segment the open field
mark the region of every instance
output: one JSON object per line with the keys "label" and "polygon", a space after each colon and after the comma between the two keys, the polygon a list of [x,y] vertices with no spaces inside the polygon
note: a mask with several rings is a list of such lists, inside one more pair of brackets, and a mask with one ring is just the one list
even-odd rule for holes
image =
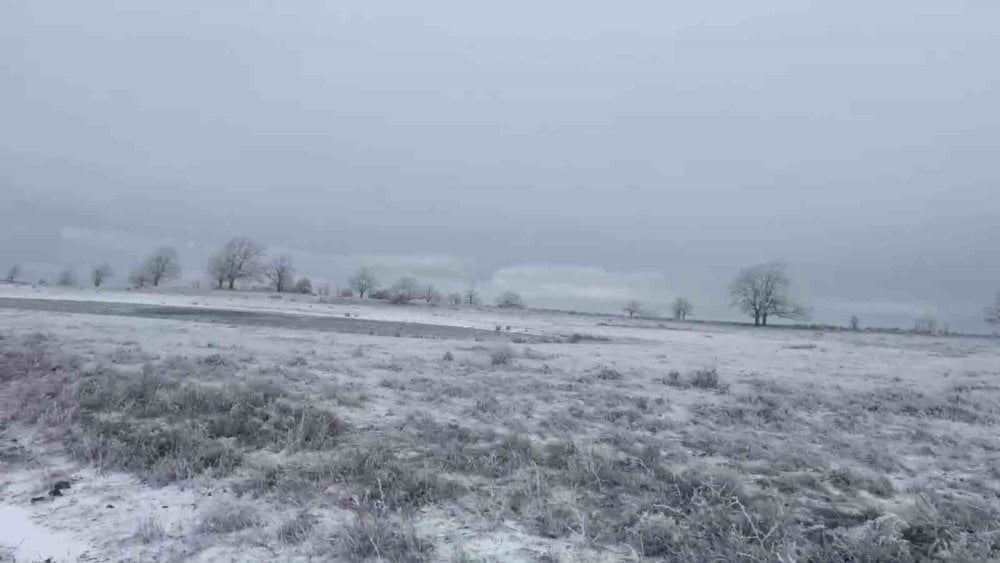
{"label": "open field", "polygon": [[[645,560],[848,561],[988,560],[1000,558],[1000,341],[980,339],[718,327],[529,311],[320,302],[314,297],[271,299],[263,295],[60,292],[8,287],[0,297],[80,300],[205,309],[198,315],[89,314],[63,307],[0,308],[0,515],[0,559],[160,560],[615,561]],[[287,324],[243,321],[287,314]],[[364,330],[330,328],[370,322]]]}

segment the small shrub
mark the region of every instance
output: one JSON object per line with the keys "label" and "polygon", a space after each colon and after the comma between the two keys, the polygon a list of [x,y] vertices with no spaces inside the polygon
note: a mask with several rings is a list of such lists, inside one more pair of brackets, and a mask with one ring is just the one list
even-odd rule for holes
{"label": "small shrub", "polygon": [[692,374],[690,382],[692,386],[704,389],[718,389],[720,384],[717,368],[712,368],[705,368],[697,370]]}
{"label": "small shrub", "polygon": [[450,362],[454,361],[454,356],[451,351],[446,351],[443,357],[443,361]]}
{"label": "small shrub", "polygon": [[501,346],[493,349],[490,353],[490,362],[492,366],[500,366],[509,365],[513,360],[515,356],[514,350],[508,346]]}
{"label": "small shrub", "polygon": [[237,503],[230,501],[219,501],[208,507],[200,517],[197,528],[199,532],[221,534],[230,533],[259,525],[262,519],[254,507],[246,503]]}
{"label": "small shrub", "polygon": [[604,366],[598,371],[597,376],[599,379],[606,380],[619,380],[623,378],[622,374],[616,370],[610,367]]}

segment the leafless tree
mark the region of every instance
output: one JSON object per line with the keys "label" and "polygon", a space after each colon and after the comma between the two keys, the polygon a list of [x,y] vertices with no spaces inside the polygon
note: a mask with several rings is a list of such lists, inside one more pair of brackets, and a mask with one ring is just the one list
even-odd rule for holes
{"label": "leafless tree", "polygon": [[1000,325],[1000,293],[998,293],[995,300],[994,304],[986,310],[986,314],[985,319],[987,323]]}
{"label": "leafless tree", "polygon": [[105,263],[94,267],[91,272],[91,280],[95,288],[99,287],[114,275],[113,270],[109,264]]}
{"label": "leafless tree", "polygon": [[217,285],[217,289],[223,289],[227,274],[227,267],[220,252],[212,256],[209,260],[207,270],[210,278],[215,281]]}
{"label": "leafless tree", "polygon": [[390,289],[390,298],[393,303],[402,304],[408,303],[420,296],[421,290],[419,284],[415,278],[411,277],[402,277],[395,282]]}
{"label": "leafless tree", "polygon": [[312,286],[310,278],[303,277],[298,280],[295,285],[295,292],[302,294],[312,294]]}
{"label": "leafless tree", "polygon": [[435,288],[433,284],[429,283],[422,288],[421,297],[429,304],[441,302],[443,298],[442,294]]}
{"label": "leafless tree", "polygon": [[686,320],[687,317],[693,313],[693,306],[689,300],[683,297],[678,297],[673,301],[671,309],[672,309],[673,318],[677,320]]}
{"label": "leafless tree", "polygon": [[165,246],[157,249],[147,258],[142,267],[142,273],[146,280],[154,286],[158,286],[163,281],[179,277],[181,272],[179,257],[177,251],[171,247]]}
{"label": "leafless tree", "polygon": [[147,271],[143,268],[133,268],[128,275],[128,281],[131,286],[137,288],[143,288],[149,281],[147,277]]}
{"label": "leafless tree", "polygon": [[524,308],[524,302],[521,296],[517,293],[513,291],[505,291],[496,299],[496,306],[504,308]]}
{"label": "leafless tree", "polygon": [[452,305],[458,305],[462,304],[463,300],[461,293],[457,292],[453,292],[448,294],[447,298],[447,302]]}
{"label": "leafless tree", "polygon": [[59,286],[68,287],[77,285],[77,279],[75,271],[70,267],[68,266],[62,270],[55,283]]}
{"label": "leafless tree", "polygon": [[925,334],[934,334],[937,330],[938,321],[935,315],[931,313],[926,313],[914,321],[914,332]]}
{"label": "leafless tree", "polygon": [[856,331],[860,330],[860,319],[856,315],[852,315],[850,319],[850,328],[852,331]]}
{"label": "leafless tree", "polygon": [[479,300],[479,295],[474,285],[470,285],[464,292],[463,296],[463,300],[467,305],[472,306],[478,304]]}
{"label": "leafless tree", "polygon": [[790,280],[785,272],[785,267],[782,263],[771,262],[752,266],[741,271],[730,286],[731,305],[754,318],[754,326],[766,326],[769,316],[801,320],[809,318],[808,309],[792,300],[788,295]]}
{"label": "leafless tree", "polygon": [[632,299],[623,307],[623,311],[627,312],[630,318],[633,318],[635,314],[640,313],[642,307],[640,301],[636,299]]}
{"label": "leafless tree", "polygon": [[21,267],[19,264],[15,264],[8,270],[5,278],[8,283],[12,283],[16,282],[21,273]]}
{"label": "leafless tree", "polygon": [[213,279],[217,280],[221,289],[223,282],[227,283],[230,290],[234,289],[236,281],[245,279],[249,280],[256,279],[262,272],[261,260],[265,253],[265,249],[255,241],[247,237],[235,237],[226,243],[211,259],[209,265],[209,272]]}
{"label": "leafless tree", "polygon": [[370,292],[378,287],[378,282],[374,272],[370,267],[365,266],[359,269],[348,281],[350,287],[357,291],[360,299],[364,299],[366,293]]}
{"label": "leafless tree", "polygon": [[291,287],[294,282],[294,278],[295,268],[291,257],[287,255],[280,255],[271,259],[263,268],[263,272],[266,278],[271,281],[278,293],[285,291]]}

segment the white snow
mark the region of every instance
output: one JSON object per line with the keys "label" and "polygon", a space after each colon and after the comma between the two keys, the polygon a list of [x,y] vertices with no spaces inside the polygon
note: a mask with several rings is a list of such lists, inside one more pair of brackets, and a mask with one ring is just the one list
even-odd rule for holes
{"label": "white snow", "polygon": [[20,507],[0,504],[0,556],[8,556],[15,561],[77,561],[87,552],[88,546],[64,533],[53,531],[37,524],[32,521],[27,510]]}

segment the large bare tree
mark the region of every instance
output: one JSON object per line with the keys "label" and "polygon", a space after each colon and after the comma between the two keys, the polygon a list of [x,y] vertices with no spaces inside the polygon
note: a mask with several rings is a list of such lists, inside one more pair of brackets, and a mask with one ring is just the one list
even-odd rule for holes
{"label": "large bare tree", "polygon": [[289,290],[294,282],[294,278],[295,268],[292,259],[289,255],[280,255],[271,259],[264,267],[264,274],[267,279],[271,281],[278,293]]}
{"label": "large bare tree", "polygon": [[809,318],[808,309],[792,300],[788,294],[790,280],[785,272],[785,265],[779,262],[770,262],[755,265],[742,270],[733,281],[730,286],[731,305],[754,319],[754,326],[766,326],[770,316],[800,320]]}
{"label": "large bare tree", "polygon": [[366,266],[359,269],[348,281],[349,286],[358,292],[360,299],[364,299],[365,294],[378,288],[378,281],[372,268]]}
{"label": "large bare tree", "polygon": [[91,272],[91,280],[95,288],[99,287],[114,275],[112,267],[108,264],[104,263],[93,268]]}
{"label": "large bare tree", "polygon": [[265,248],[249,237],[242,236],[231,239],[211,258],[209,265],[209,273],[219,284],[219,288],[225,282],[230,290],[234,289],[237,280],[253,280],[260,276],[262,269],[261,261],[265,254]]}
{"label": "large bare tree", "polygon": [[141,270],[145,280],[157,287],[162,281],[179,277],[181,272],[179,257],[177,252],[173,247],[165,246],[156,249],[145,261],[142,266]]}
{"label": "large bare tree", "polygon": [[689,300],[683,297],[678,297],[673,301],[671,309],[674,319],[679,320],[685,320],[693,311],[693,305]]}

